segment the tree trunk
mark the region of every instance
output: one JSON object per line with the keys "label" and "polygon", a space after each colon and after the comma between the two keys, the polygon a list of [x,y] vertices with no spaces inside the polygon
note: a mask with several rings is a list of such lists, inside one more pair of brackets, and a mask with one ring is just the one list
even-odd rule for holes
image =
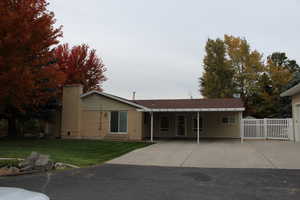
{"label": "tree trunk", "polygon": [[15,117],[11,117],[9,118],[8,119],[8,137],[12,138],[16,138],[17,136],[17,128],[16,119]]}

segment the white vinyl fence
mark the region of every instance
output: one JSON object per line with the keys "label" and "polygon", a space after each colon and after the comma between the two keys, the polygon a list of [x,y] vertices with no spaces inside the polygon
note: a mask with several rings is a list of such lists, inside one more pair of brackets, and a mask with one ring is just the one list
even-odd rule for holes
{"label": "white vinyl fence", "polygon": [[241,135],[242,139],[271,139],[290,140],[294,140],[293,133],[293,123],[292,119],[242,119],[241,122]]}

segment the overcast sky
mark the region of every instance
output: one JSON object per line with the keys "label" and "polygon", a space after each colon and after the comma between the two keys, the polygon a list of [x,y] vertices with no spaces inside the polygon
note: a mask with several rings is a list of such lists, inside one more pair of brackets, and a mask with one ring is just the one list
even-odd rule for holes
{"label": "overcast sky", "polygon": [[289,58],[295,59],[300,63],[300,11],[300,0],[228,0],[224,1],[220,0],[83,0],[64,1],[60,0],[50,0],[50,9],[55,13],[58,25],[63,25],[64,37],[62,41],[75,45],[85,43],[96,49],[98,55],[102,57],[107,67],[106,75],[109,79],[104,84],[104,91],[126,98],[131,98],[134,90],[138,99],[169,98],[187,98],[191,95],[195,98],[201,97],[198,91],[198,79],[203,70],[202,62],[205,44],[208,38],[214,38],[221,37],[225,34],[244,37],[248,40],[252,48],[262,52],[266,56],[275,51],[283,51],[287,53]]}

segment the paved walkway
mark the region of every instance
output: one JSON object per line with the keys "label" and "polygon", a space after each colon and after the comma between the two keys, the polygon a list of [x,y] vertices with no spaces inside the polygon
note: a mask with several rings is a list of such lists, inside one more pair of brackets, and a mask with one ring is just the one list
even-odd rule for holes
{"label": "paved walkway", "polygon": [[287,141],[245,141],[242,145],[239,140],[208,140],[203,142],[202,140],[200,144],[190,141],[163,141],[145,148],[136,150],[125,155],[108,162],[110,164],[144,165],[149,166],[165,166],[188,167],[224,168],[271,168],[294,169],[300,169],[300,143],[295,144]]}

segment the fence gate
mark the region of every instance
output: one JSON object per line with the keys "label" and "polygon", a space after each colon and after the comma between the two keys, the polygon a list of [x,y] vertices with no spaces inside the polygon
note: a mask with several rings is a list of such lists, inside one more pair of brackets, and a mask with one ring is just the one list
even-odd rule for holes
{"label": "fence gate", "polygon": [[292,119],[288,118],[290,119],[242,119],[241,122],[241,134],[242,138],[249,139],[271,139],[290,140],[294,140],[293,135],[293,124]]}

